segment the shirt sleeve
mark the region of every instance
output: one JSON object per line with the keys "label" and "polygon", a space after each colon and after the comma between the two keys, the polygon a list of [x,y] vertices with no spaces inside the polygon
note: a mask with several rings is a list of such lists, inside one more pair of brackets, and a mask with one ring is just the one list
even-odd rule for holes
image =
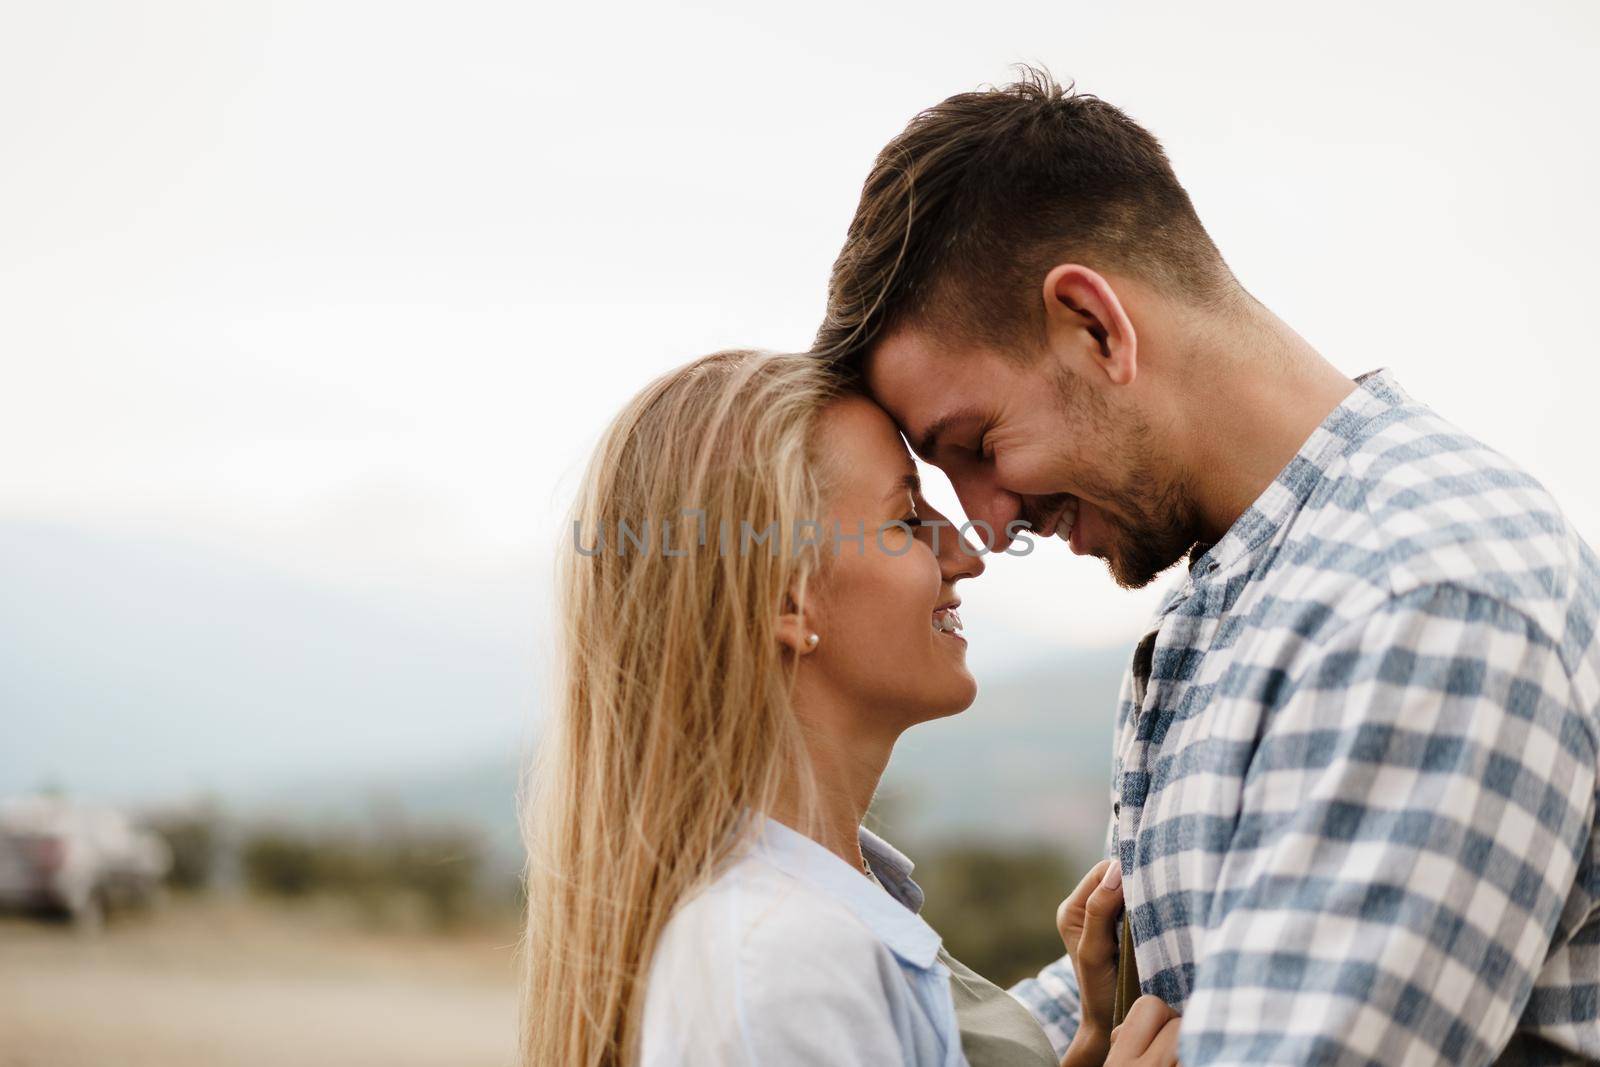
{"label": "shirt sleeve", "polygon": [[1181,1027],[1180,1060],[1187,1067],[1228,1064],[1387,1063],[1471,1067],[1492,1062],[1506,1045],[1528,998],[1577,873],[1594,816],[1596,750],[1590,711],[1579,708],[1558,650],[1541,628],[1497,598],[1453,586],[1433,586],[1393,597],[1368,617],[1344,625],[1289,675],[1247,771],[1241,809],[1198,954],[1199,964]]}
{"label": "shirt sleeve", "polygon": [[1075,972],[1069,957],[1064,956],[1040,970],[1037,977],[1022,980],[1007,991],[1024,1006],[1041,1025],[1058,1057],[1064,1055],[1078,1028],[1081,1017],[1081,1001]]}

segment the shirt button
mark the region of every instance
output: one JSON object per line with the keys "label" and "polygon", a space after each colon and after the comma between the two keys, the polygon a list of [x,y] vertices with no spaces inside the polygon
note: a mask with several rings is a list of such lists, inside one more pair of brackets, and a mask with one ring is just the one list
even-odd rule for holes
{"label": "shirt button", "polygon": [[1114,817],[1120,816],[1120,802],[1114,802],[1113,807],[1113,811]]}

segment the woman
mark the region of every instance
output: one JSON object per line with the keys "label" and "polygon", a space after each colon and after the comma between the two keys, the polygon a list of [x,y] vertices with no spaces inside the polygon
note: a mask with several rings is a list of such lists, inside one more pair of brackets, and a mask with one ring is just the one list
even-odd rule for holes
{"label": "woman", "polygon": [[[977,692],[965,663],[955,584],[985,569],[975,547],[925,523],[941,517],[920,497],[914,465],[888,416],[812,358],[723,351],[654,381],[615,420],[591,460],[562,560],[563,681],[534,779],[526,832],[529,851],[524,1060],[528,1065],[895,1064],[1054,1067],[1058,1062],[1040,1028],[1020,1005],[952,960],[915,911],[922,901],[905,858],[860,825],[896,738],[910,725],[963,711]],[[1101,882],[1102,863],[1062,907],[1063,936],[1079,958],[1085,1020],[1066,1063],[1099,1064],[1106,1054],[1117,877]]]}

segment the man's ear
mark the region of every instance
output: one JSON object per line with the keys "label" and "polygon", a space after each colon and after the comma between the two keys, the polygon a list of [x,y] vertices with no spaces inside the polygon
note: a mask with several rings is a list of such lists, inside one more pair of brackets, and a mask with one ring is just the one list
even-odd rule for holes
{"label": "man's ear", "polygon": [[1137,376],[1137,343],[1134,328],[1118,296],[1104,276],[1089,268],[1074,263],[1055,266],[1047,275],[1042,290],[1045,314],[1047,343],[1050,351],[1069,363],[1075,372],[1086,376],[1094,371],[1104,374],[1112,385],[1130,385]]}

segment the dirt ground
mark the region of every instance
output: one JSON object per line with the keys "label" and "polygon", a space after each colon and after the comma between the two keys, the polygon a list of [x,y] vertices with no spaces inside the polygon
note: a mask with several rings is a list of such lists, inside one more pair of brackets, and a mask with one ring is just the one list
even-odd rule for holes
{"label": "dirt ground", "polygon": [[365,931],[345,917],[312,911],[290,911],[235,901],[169,903],[152,914],[111,922],[99,935],[81,935],[64,923],[0,918],[0,1067],[320,1067],[479,1067],[504,1067],[512,1062],[516,1014],[512,953],[514,925],[457,937]]}

